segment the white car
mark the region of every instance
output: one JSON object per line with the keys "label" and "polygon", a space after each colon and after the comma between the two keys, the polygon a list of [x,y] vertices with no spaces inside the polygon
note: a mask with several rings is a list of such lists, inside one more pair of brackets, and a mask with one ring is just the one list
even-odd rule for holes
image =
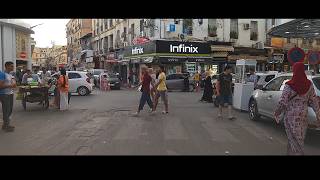
{"label": "white car", "polygon": [[87,72],[77,71],[67,71],[67,73],[69,80],[69,92],[74,93],[78,93],[79,95],[84,96],[88,95],[92,92],[93,88],[93,84],[90,77]]}
{"label": "white car", "polygon": [[276,71],[277,72],[272,71],[268,71],[270,72],[263,73],[257,72],[256,75],[258,76],[257,89],[262,89],[264,85],[279,75],[280,74]]}

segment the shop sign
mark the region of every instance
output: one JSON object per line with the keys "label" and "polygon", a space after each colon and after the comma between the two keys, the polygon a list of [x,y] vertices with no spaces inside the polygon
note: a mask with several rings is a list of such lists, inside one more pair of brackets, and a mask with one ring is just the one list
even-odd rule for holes
{"label": "shop sign", "polygon": [[185,58],[179,58],[165,57],[160,57],[159,60],[160,63],[182,63],[186,62],[187,59]]}
{"label": "shop sign", "polygon": [[143,52],[144,48],[142,47],[134,47],[132,50],[132,55],[137,55],[145,53]]}
{"label": "shop sign", "polygon": [[271,46],[273,47],[282,48],[284,45],[284,39],[282,38],[271,38]]}
{"label": "shop sign", "polygon": [[192,42],[171,41],[162,41],[158,40],[156,43],[156,49],[157,53],[165,53],[184,54],[210,54],[211,48],[209,44],[208,43]]}
{"label": "shop sign", "polygon": [[213,59],[209,58],[192,58],[188,59],[188,62],[199,62],[200,63],[209,62]]}

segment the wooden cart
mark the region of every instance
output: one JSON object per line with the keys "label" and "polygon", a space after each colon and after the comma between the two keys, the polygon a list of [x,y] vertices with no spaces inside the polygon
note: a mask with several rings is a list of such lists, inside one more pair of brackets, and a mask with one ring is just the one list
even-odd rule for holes
{"label": "wooden cart", "polygon": [[19,93],[21,93],[22,107],[23,105],[24,110],[26,110],[26,106],[27,102],[31,103],[42,102],[42,105],[44,109],[48,109],[49,105],[49,95],[48,90],[50,89],[46,86],[40,86],[34,87],[26,86],[22,86],[20,87],[19,88]]}

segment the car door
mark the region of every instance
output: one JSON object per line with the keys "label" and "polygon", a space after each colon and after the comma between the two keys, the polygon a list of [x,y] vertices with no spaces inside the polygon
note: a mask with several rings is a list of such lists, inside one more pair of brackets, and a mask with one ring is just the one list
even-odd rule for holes
{"label": "car door", "polygon": [[267,116],[272,118],[274,110],[277,105],[279,101],[279,96],[280,98],[281,94],[280,88],[283,82],[286,77],[281,76],[272,80],[266,85],[261,94],[262,96],[260,105],[259,110],[261,107],[261,111]]}
{"label": "car door", "polygon": [[168,90],[172,90],[174,87],[174,80],[173,82],[175,74],[171,74],[167,76],[166,79],[166,83]]}
{"label": "car door", "polygon": [[77,91],[77,89],[79,85],[78,86],[79,82],[79,79],[81,79],[81,75],[77,73],[73,72],[69,72],[71,73],[68,73],[69,81],[69,91],[73,93],[76,93]]}
{"label": "car door", "polygon": [[177,89],[178,90],[183,90],[184,88],[184,75],[182,74],[176,74],[175,81]]}

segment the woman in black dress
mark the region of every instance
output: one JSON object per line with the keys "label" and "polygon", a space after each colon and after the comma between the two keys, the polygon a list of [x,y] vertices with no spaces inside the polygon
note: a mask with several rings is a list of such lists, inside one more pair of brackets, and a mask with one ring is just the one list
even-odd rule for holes
{"label": "woman in black dress", "polygon": [[204,90],[203,95],[200,101],[205,101],[211,103],[213,102],[212,95],[213,97],[213,89],[211,79],[209,72],[206,72],[206,78],[204,84]]}

